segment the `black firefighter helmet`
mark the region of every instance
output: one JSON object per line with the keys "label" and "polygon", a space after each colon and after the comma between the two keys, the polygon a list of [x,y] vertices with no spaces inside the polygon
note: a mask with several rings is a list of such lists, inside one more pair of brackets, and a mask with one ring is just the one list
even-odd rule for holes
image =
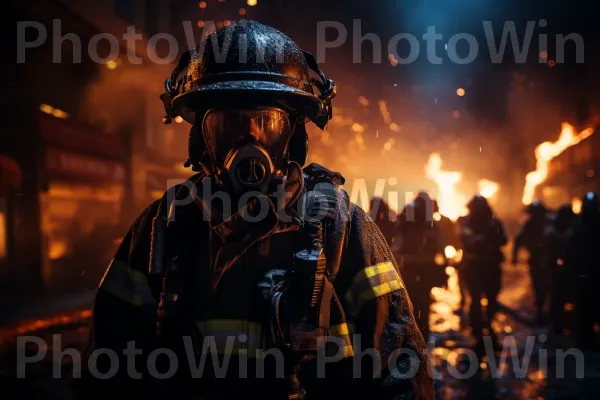
{"label": "black firefighter helmet", "polygon": [[534,200],[533,202],[526,206],[525,210],[527,214],[534,218],[539,218],[544,217],[548,214],[548,210],[542,202],[538,200]]}
{"label": "black firefighter helmet", "polygon": [[[202,115],[211,108],[222,106],[266,105],[275,106],[287,111],[294,126],[294,132],[288,145],[288,158],[304,165],[308,144],[305,123],[311,121],[324,130],[332,115],[331,101],[336,93],[336,85],[321,72],[314,57],[310,53],[302,51],[289,37],[274,28],[249,20],[241,20],[226,27],[218,29],[207,36],[196,49],[184,53],[170,78],[166,80],[161,98],[166,109],[165,124],[179,116],[192,125],[196,124],[196,115]],[[201,133],[193,127],[190,136],[190,158],[187,164],[197,168],[206,157]],[[318,77],[310,77],[311,69]]]}
{"label": "black firefighter helmet", "polygon": [[488,218],[493,216],[493,212],[490,206],[488,201],[483,195],[477,194],[468,202],[467,207],[470,215],[477,218]]}

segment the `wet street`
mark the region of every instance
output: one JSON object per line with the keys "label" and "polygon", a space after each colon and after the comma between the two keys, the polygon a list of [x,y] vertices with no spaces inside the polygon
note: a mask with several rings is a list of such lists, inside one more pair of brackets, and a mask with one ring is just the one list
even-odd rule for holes
{"label": "wet street", "polygon": [[[495,353],[491,350],[478,360],[470,350],[473,345],[468,326],[456,311],[459,307],[458,287],[455,275],[451,274],[447,289],[435,289],[433,294],[436,299],[431,319],[435,348],[431,351],[435,370],[437,399],[600,399],[600,355],[589,353],[584,354],[566,351],[572,346],[570,337],[548,332],[548,327],[536,327],[532,322],[534,318],[532,293],[526,266],[504,265],[503,291],[500,295],[501,310],[492,326],[505,350]],[[52,359],[53,348],[68,348],[81,349],[87,339],[87,326],[91,313],[89,309],[83,308],[44,319],[34,319],[0,330],[0,346],[2,363],[0,373],[6,399],[61,399],[67,394],[68,380],[72,373],[73,359],[71,354],[66,354],[60,359]],[[15,379],[18,373],[16,366],[17,350],[24,351],[26,355],[32,356],[40,350],[46,354],[43,360],[27,366],[24,379]],[[40,346],[32,342],[24,346],[15,341],[17,335],[38,337]],[[53,342],[53,334],[61,333],[60,342]],[[14,393],[14,397],[6,397],[6,393]]]}

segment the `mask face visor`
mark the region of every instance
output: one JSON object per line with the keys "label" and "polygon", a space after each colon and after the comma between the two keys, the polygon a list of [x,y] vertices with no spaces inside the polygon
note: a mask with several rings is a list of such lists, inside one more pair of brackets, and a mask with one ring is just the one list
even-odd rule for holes
{"label": "mask face visor", "polygon": [[274,108],[258,108],[254,109],[211,109],[204,115],[201,126],[207,149],[212,160],[217,167],[222,167],[227,157],[232,150],[245,144],[258,143],[268,152],[274,164],[279,165],[284,155],[292,129],[287,113],[280,109]]}

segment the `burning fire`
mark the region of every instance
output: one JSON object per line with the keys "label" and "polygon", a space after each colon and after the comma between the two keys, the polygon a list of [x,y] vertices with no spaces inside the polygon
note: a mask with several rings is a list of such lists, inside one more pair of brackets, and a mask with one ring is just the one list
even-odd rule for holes
{"label": "burning fire", "polygon": [[499,188],[499,184],[495,182],[485,179],[481,179],[478,184],[479,190],[479,194],[487,199],[491,198],[498,192]]}
{"label": "burning fire", "polygon": [[[434,153],[430,155],[429,160],[425,168],[426,177],[436,183],[438,190],[438,201],[441,213],[455,222],[461,216],[465,216],[468,212],[465,206],[468,200],[468,196],[458,190],[456,186],[462,181],[462,173],[457,171],[448,171],[442,170],[442,160],[439,153]],[[498,191],[500,187],[498,183],[485,179],[483,179],[478,182],[479,193],[484,197],[488,199],[492,198]]]}
{"label": "burning fire", "polygon": [[559,138],[556,142],[544,142],[537,146],[535,150],[536,162],[536,170],[527,174],[522,200],[523,204],[528,205],[533,201],[536,187],[546,180],[548,173],[548,165],[551,160],[568,148],[577,144],[592,135],[594,131],[592,127],[584,130],[577,135],[574,132],[574,127],[567,123],[563,123],[561,132]]}
{"label": "burning fire", "polygon": [[462,215],[466,215],[466,209],[463,208],[466,203],[466,199],[457,191],[456,186],[462,179],[462,173],[455,171],[448,171],[442,170],[442,160],[439,153],[432,153],[425,168],[426,177],[436,183],[438,190],[438,200],[440,213],[454,221]]}

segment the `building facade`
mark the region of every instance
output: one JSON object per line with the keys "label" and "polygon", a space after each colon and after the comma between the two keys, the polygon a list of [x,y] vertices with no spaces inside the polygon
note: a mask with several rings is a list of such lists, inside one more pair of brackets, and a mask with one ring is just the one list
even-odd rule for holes
{"label": "building facade", "polygon": [[[131,22],[128,18],[156,19],[155,29],[161,29],[170,2],[159,1],[103,2],[85,1],[34,0],[28,1],[10,0],[1,18],[6,35],[1,39],[17,60],[3,60],[2,70],[7,78],[0,83],[1,118],[0,123],[0,287],[28,287],[35,291],[92,288],[97,284],[119,241],[135,217],[167,187],[168,181],[187,177],[192,173],[180,168],[186,157],[187,129],[182,125],[164,126],[161,122],[163,111],[159,97],[164,79],[169,75],[173,66],[147,62],[147,41],[139,41],[137,50],[144,60],[139,66],[130,62],[131,49],[122,38]],[[111,35],[119,40],[116,53],[109,41],[101,38]]]}

